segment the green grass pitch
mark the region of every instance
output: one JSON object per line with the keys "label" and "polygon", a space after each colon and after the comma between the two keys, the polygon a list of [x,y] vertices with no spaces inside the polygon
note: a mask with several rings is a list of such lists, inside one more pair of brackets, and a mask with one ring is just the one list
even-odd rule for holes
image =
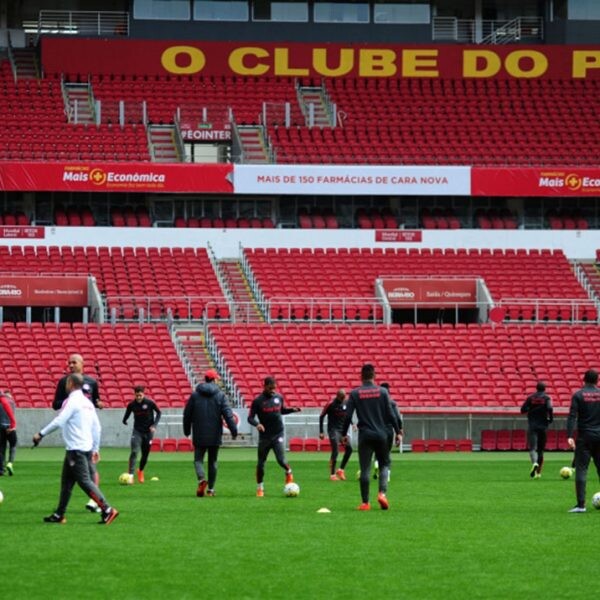
{"label": "green grass pitch", "polygon": [[[268,458],[264,498],[255,498],[255,449],[222,449],[216,498],[196,498],[192,454],[151,453],[144,485],[120,486],[117,478],[126,468],[128,449],[105,449],[100,464],[101,488],[122,514],[110,527],[97,526],[98,517],[84,510],[86,499],[79,489],[74,490],[65,525],[52,525],[41,522],[56,507],[63,450],[42,448],[18,450],[15,477],[0,477],[4,501],[0,508],[0,539],[3,594],[12,600],[37,598],[65,599],[320,598],[500,599],[592,597],[597,591],[596,574],[600,512],[591,507],[590,498],[600,487],[593,466],[588,476],[588,513],[568,515],[567,510],[574,505],[574,482],[559,479],[559,468],[570,463],[571,454],[548,454],[542,479],[530,480],[528,454],[394,454],[389,495],[391,510],[382,512],[375,501],[371,512],[358,512],[359,496],[355,455],[347,468],[348,482],[329,482],[326,453],[287,453],[302,491],[297,499],[285,498],[282,493],[284,475],[271,454]],[[316,512],[326,506],[330,514]],[[373,482],[372,501],[377,493]]]}

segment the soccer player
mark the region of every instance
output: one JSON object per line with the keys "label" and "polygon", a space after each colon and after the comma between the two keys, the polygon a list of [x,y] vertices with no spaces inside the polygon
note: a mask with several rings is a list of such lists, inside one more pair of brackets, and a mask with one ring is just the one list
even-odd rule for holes
{"label": "soccer player", "polygon": [[[590,369],[585,372],[583,380],[584,386],[573,394],[567,421],[567,437],[569,446],[575,450],[575,485],[577,505],[568,511],[574,513],[586,513],[586,489],[587,473],[590,460],[593,460],[597,471],[600,478],[600,389],[598,385],[598,374],[596,370]],[[575,427],[577,427],[577,441],[575,441]]]}
{"label": "soccer player", "polygon": [[387,498],[388,476],[390,461],[390,447],[388,439],[388,429],[391,425],[395,431],[396,443],[400,443],[401,435],[397,420],[392,409],[388,391],[375,383],[375,370],[372,364],[364,364],[361,369],[361,386],[353,389],[349,396],[347,414],[343,428],[345,434],[344,443],[348,441],[347,432],[351,422],[354,412],[356,412],[358,421],[358,447],[360,471],[360,490],[362,502],[357,509],[364,511],[370,510],[369,494],[371,463],[374,454],[380,466],[378,502],[383,510],[388,510],[389,502]]}
{"label": "soccer player", "polygon": [[531,462],[530,477],[538,479],[541,475],[544,459],[544,454],[547,436],[547,429],[549,425],[553,420],[553,409],[551,399],[545,392],[546,387],[544,382],[538,381],[536,385],[536,392],[528,396],[521,407],[520,412],[527,415],[528,421],[528,439],[529,453]]}
{"label": "soccer player", "polygon": [[139,385],[134,387],[134,400],[128,404],[122,421],[124,425],[127,425],[127,421],[132,413],[134,417],[134,424],[130,443],[131,447],[131,453],[129,458],[128,469],[132,482],[137,460],[137,455],[141,450],[141,456],[137,476],[139,483],[144,483],[144,469],[147,463],[153,437],[161,417],[161,412],[153,400],[149,398],[145,397],[145,386]]}
{"label": "soccer player", "polygon": [[[17,426],[13,406],[10,401],[5,392],[0,394],[0,476],[4,475],[6,447],[11,433],[15,431]],[[12,464],[9,456],[9,461],[6,467],[9,475],[13,475]]]}
{"label": "soccer player", "polygon": [[[84,363],[83,357],[79,354],[73,354],[68,357],[67,367],[71,374],[80,374],[83,378],[82,392],[93,404],[97,409],[102,409],[103,405],[99,397],[98,384],[94,378],[83,373]],[[57,411],[61,409],[68,395],[66,384],[69,375],[64,375],[57,384],[52,408]],[[95,463],[89,460],[90,472],[90,476],[98,486],[99,476]],[[92,498],[86,505],[86,509],[92,512],[100,512],[99,508]]]}
{"label": "soccer player", "polygon": [[[237,427],[232,410],[225,395],[215,382],[220,377],[214,369],[208,369],[204,375],[204,383],[199,384],[189,398],[184,409],[183,418],[183,430],[186,437],[191,433],[194,445],[194,463],[198,484],[196,492],[196,497],[215,496],[215,486],[217,475],[217,464],[219,448],[222,443],[223,419],[231,433],[233,439],[237,438]],[[208,481],[204,467],[204,457],[208,452]]]}
{"label": "soccer player", "polygon": [[59,414],[47,425],[33,436],[33,443],[36,447],[43,437],[57,429],[61,429],[66,448],[66,452],[62,470],[60,495],[58,505],[54,513],[43,519],[48,523],[66,524],[65,514],[75,482],[100,508],[102,514],[100,524],[109,525],[120,513],[110,505],[91,477],[89,463],[99,461],[99,454],[101,427],[95,409],[83,392],[84,379],[81,374],[73,373],[66,378],[65,387],[68,395]]}
{"label": "soccer player", "polygon": [[[16,425],[14,429],[8,429],[6,433],[6,437],[8,444],[8,460],[6,463],[6,470],[10,476],[14,476],[14,464],[16,453],[16,449],[18,441]],[[4,396],[6,397],[16,418],[16,404],[10,390],[4,390]]]}
{"label": "soccer player", "polygon": [[256,469],[257,497],[264,497],[264,479],[265,465],[269,451],[273,449],[277,462],[286,472],[285,483],[293,483],[292,469],[285,459],[284,436],[284,426],[282,415],[298,412],[302,409],[296,407],[290,408],[284,407],[284,397],[276,391],[277,384],[274,377],[269,376],[264,379],[263,392],[255,398],[251,406],[247,421],[259,431],[258,454],[258,460]]}
{"label": "soccer player", "polygon": [[[396,419],[401,437],[403,434],[403,424],[402,417],[398,409],[396,402],[390,397],[390,404]],[[390,456],[394,446],[395,436],[394,427],[390,424],[388,427],[388,440],[390,451]],[[379,473],[379,464],[376,459],[374,462],[374,474],[373,478],[377,480]],[[386,389],[390,394],[390,385],[386,382],[382,382],[381,387]],[[391,476],[391,457],[388,472],[388,483],[389,483]]]}
{"label": "soccer player", "polygon": [[340,464],[340,468],[336,470],[336,465],[339,452],[339,446],[342,441],[343,435],[342,429],[347,412],[346,393],[344,389],[339,389],[334,399],[327,404],[323,409],[319,418],[319,436],[322,441],[324,438],[323,428],[325,417],[327,417],[327,432],[331,445],[331,451],[329,463],[330,471],[330,480],[334,481],[339,480],[346,480],[345,471],[345,467],[351,457],[353,450],[351,443],[346,444],[343,458]]}

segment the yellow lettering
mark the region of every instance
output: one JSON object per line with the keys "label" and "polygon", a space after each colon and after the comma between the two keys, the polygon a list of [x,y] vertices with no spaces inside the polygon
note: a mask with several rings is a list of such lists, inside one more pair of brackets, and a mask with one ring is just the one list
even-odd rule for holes
{"label": "yellow lettering", "polygon": [[[260,59],[269,57],[268,51],[263,48],[257,47],[241,47],[233,50],[228,57],[228,63],[231,70],[235,73],[241,75],[251,75],[258,76],[266,74],[269,70],[269,65],[260,63]],[[248,56],[257,58],[255,66],[247,66],[245,63]]]}
{"label": "yellow lettering", "polygon": [[487,50],[463,50],[463,77],[468,78],[487,78],[492,77],[500,71],[501,65],[501,61],[499,57],[495,52]]}
{"label": "yellow lettering", "polygon": [[359,76],[364,77],[393,77],[397,72],[397,68],[395,63],[396,55],[394,51],[381,49],[361,49],[359,52]]}
{"label": "yellow lettering", "polygon": [[[171,73],[178,74],[194,74],[200,72],[204,67],[206,63],[206,59],[204,54],[200,49],[189,46],[173,46],[165,50],[161,56],[161,63],[164,69]],[[187,64],[186,66],[179,66],[178,59],[185,56]]]}
{"label": "yellow lettering", "polygon": [[405,77],[439,77],[438,62],[437,63],[438,50],[434,49],[417,49],[413,50],[402,50],[402,75]]}
{"label": "yellow lettering", "polygon": [[[548,60],[546,56],[538,51],[526,50],[509,52],[505,60],[505,68],[508,74],[516,78],[534,78],[541,77],[546,71],[548,67]],[[521,59],[530,59],[533,64],[529,70],[524,70],[520,65]]]}
{"label": "yellow lettering", "polygon": [[354,65],[354,51],[351,49],[345,49],[343,48],[339,50],[339,58],[337,66],[330,68],[328,64],[328,56],[327,49],[323,48],[315,48],[313,51],[313,66],[316,72],[323,76],[334,77],[338,77],[346,75],[351,72]]}
{"label": "yellow lettering", "polygon": [[291,68],[289,62],[289,48],[275,48],[274,54],[275,58],[274,62],[275,66],[275,74],[282,76],[307,76],[310,72],[308,68]]}
{"label": "yellow lettering", "polygon": [[586,50],[574,50],[573,55],[572,74],[573,78],[586,78],[588,69],[596,69],[600,68],[600,51]]}

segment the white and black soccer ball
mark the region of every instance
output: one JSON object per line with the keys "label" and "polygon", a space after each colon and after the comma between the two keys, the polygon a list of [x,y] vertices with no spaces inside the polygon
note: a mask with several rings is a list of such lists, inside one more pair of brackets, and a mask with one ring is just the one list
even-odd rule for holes
{"label": "white and black soccer ball", "polygon": [[300,492],[300,488],[298,484],[296,483],[289,483],[284,486],[283,492],[286,497],[296,497],[298,496]]}
{"label": "white and black soccer ball", "polygon": [[592,498],[592,505],[593,505],[595,509],[600,509],[600,492],[598,492],[594,494]]}

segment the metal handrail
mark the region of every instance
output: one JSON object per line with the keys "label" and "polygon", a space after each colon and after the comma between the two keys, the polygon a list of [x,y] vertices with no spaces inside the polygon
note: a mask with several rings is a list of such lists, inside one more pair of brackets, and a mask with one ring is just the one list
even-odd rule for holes
{"label": "metal handrail", "polygon": [[129,13],[118,11],[75,11],[53,10],[40,10],[37,22],[28,22],[24,23],[25,30],[40,35],[45,34],[95,36],[129,36]]}

